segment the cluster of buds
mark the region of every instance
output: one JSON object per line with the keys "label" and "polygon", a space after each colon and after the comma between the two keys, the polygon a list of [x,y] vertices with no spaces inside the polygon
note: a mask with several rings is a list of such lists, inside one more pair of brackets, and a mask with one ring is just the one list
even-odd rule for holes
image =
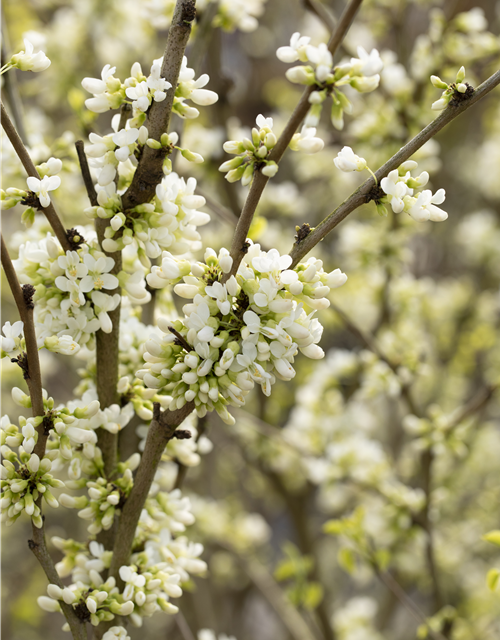
{"label": "cluster of buds", "polygon": [[352,105],[339,87],[349,85],[360,93],[372,91],[378,87],[380,80],[379,74],[383,67],[378,51],[374,49],[368,54],[363,47],[357,47],[358,58],[351,57],[350,61],[333,67],[333,57],[326,44],[322,43],[316,47],[310,44],[310,38],[302,36],[298,32],[293,34],[289,46],[280,47],[277,51],[277,57],[284,62],[289,63],[299,61],[310,64],[296,66],[287,70],[286,76],[291,82],[304,85],[315,86],[309,97],[311,106],[305,120],[306,126],[316,127],[320,118],[324,101],[329,95],[332,99],[331,120],[334,127],[340,130],[344,127],[343,112],[351,113]]}
{"label": "cluster of buds", "polygon": [[268,177],[272,177],[278,172],[278,165],[273,161],[267,159],[278,140],[272,130],[273,126],[273,118],[266,118],[261,114],[256,118],[256,123],[259,128],[252,128],[252,139],[245,138],[241,141],[228,141],[224,143],[223,147],[226,152],[237,156],[231,160],[225,162],[219,167],[219,171],[226,172],[225,179],[232,183],[240,180],[245,187],[252,181],[254,171],[260,169],[262,173]]}
{"label": "cluster of buds", "polygon": [[52,157],[48,161],[40,165],[36,166],[40,179],[33,176],[27,178],[28,191],[15,188],[9,188],[6,190],[0,190],[0,207],[2,210],[9,209],[20,203],[29,207],[23,212],[21,220],[28,227],[33,224],[35,217],[35,209],[47,207],[51,204],[49,193],[59,187],[62,181],[57,174],[62,170],[62,160]]}
{"label": "cluster of buds", "polygon": [[43,51],[35,52],[35,48],[32,42],[27,39],[24,39],[24,43],[25,49],[16,54],[14,54],[6,64],[4,64],[0,70],[0,76],[12,68],[17,68],[23,71],[29,71],[38,72],[46,70],[50,66],[51,62],[50,60]]}
{"label": "cluster of buds", "polygon": [[[116,581],[112,576],[104,582],[96,572],[94,572],[99,579],[99,585],[93,588],[81,583],[62,588],[55,584],[49,584],[47,588],[48,596],[41,596],[36,600],[41,608],[50,612],[61,612],[60,601],[79,609],[79,617],[84,620],[89,621],[94,627],[103,622],[108,622],[114,619],[116,615],[127,616],[134,611],[134,603],[130,601],[125,601],[116,586]],[[65,624],[63,628],[69,628]]]}
{"label": "cluster of buds", "polygon": [[209,215],[199,210],[205,203],[205,198],[195,194],[196,181],[193,177],[186,181],[175,173],[170,173],[156,186],[156,195],[153,202],[140,205],[129,211],[127,216],[121,211],[117,212],[112,209],[107,209],[105,214],[100,213],[97,207],[97,215],[111,217],[111,224],[106,229],[103,247],[106,251],[111,252],[122,250],[128,245],[136,244],[139,258],[146,268],[150,268],[150,258],[157,258],[165,248],[180,254],[199,248],[201,238],[196,228],[209,222]]}
{"label": "cluster of buds", "polygon": [[[434,195],[430,189],[418,191],[429,182],[429,172],[423,171],[417,176],[412,176],[410,172],[418,167],[417,161],[408,160],[381,180],[380,185],[380,196],[376,198],[375,202],[379,215],[386,216],[390,207],[394,213],[405,212],[418,222],[433,221],[437,222],[447,220],[448,214],[436,205],[442,204],[445,199],[445,189],[439,189]],[[344,147],[338,154],[334,161],[337,168],[345,172],[362,171],[366,169],[377,179],[368,166],[365,159],[356,155],[350,147]]]}
{"label": "cluster of buds", "polygon": [[81,346],[90,340],[94,332],[100,329],[107,333],[112,331],[112,323],[108,312],[116,308],[120,300],[119,294],[110,295],[102,291],[115,289],[119,283],[118,278],[109,272],[114,268],[114,260],[93,247],[84,244],[78,251],[67,251],[64,255],[54,239],[50,235],[38,243],[28,242],[20,247],[18,260],[13,261],[21,283],[29,283],[36,287],[35,320],[41,347],[48,337],[47,348],[53,351],[62,350],[67,354],[77,353],[76,342]]}
{"label": "cluster of buds", "polygon": [[474,91],[473,87],[464,81],[465,77],[465,69],[463,65],[457,73],[455,81],[456,82],[448,84],[439,78],[438,76],[432,75],[430,79],[433,86],[439,89],[443,89],[443,92],[440,99],[439,99],[432,104],[432,110],[444,110],[453,99],[456,102],[469,98]]}
{"label": "cluster of buds", "polygon": [[133,483],[133,477],[131,469],[127,468],[121,477],[115,478],[112,483],[101,477],[86,483],[89,497],[83,496],[75,497],[62,493],[59,499],[62,506],[79,509],[78,516],[83,519],[92,521],[88,528],[89,533],[96,535],[103,530],[109,530],[113,523],[116,511],[120,509],[132,489]]}
{"label": "cluster of buds", "polygon": [[425,170],[419,176],[413,177],[410,172],[418,166],[415,161],[406,161],[397,169],[390,172],[387,177],[382,179],[380,185],[383,191],[387,196],[380,199],[377,203],[377,208],[381,214],[386,214],[380,205],[390,205],[394,213],[405,212],[418,222],[432,221],[437,222],[446,220],[448,216],[447,212],[436,206],[443,203],[445,199],[445,190],[441,188],[434,194],[428,189],[416,192],[428,183],[429,175]]}
{"label": "cluster of buds", "polygon": [[164,254],[161,267],[157,267],[148,279],[151,286],[177,283],[174,288],[176,294],[193,302],[184,306],[185,319],[170,323],[164,318],[158,319],[158,325],[163,333],[162,337],[154,336],[147,342],[144,356],[146,367],[136,373],[148,387],[166,390],[172,397],[170,409],[180,408],[187,402],[194,401],[198,416],[202,417],[214,408],[224,420],[232,425],[233,419],[227,410],[227,405],[242,406],[248,393],[257,382],[268,396],[277,377],[286,381],[294,377],[293,361],[299,350],[309,358],[320,358],[325,354],[317,344],[322,336],[322,326],[314,316],[316,310],[327,308],[330,304],[326,297],[332,288],[342,285],[347,277],[338,269],[330,273],[323,272],[322,261],[311,258],[290,271],[291,257],[280,256],[276,249],[265,253],[258,244],[250,246],[235,276],[227,277],[233,262],[225,249],[218,256],[210,248],[205,255],[205,263],[190,264],[186,261],[175,261],[174,256]]}
{"label": "cluster of buds", "polygon": [[36,527],[41,528],[43,524],[40,507],[36,504],[41,495],[51,507],[58,507],[58,502],[49,489],[63,487],[64,483],[51,475],[51,461],[46,457],[41,459],[36,453],[29,453],[20,445],[18,455],[11,450],[7,443],[18,440],[19,436],[16,425],[6,424],[8,419],[2,419],[2,427],[1,438],[2,442],[1,451],[3,459],[0,469],[2,495],[0,503],[2,514],[2,521],[8,526],[12,525],[21,515],[23,511],[29,516]]}
{"label": "cluster of buds", "polygon": [[182,594],[182,590],[179,585],[180,575],[176,573],[172,573],[168,563],[161,563],[150,567],[144,571],[142,566],[139,574],[137,565],[122,566],[119,571],[120,577],[126,585],[122,595],[125,602],[130,602],[134,604],[134,609],[131,615],[131,622],[137,626],[141,626],[143,617],[149,617],[159,610],[169,614],[174,614],[178,612],[178,607],[169,602],[169,598],[179,598]]}
{"label": "cluster of buds", "polygon": [[[117,69],[107,64],[102,70],[101,79],[91,78],[84,78],[82,82],[83,88],[95,97],[86,100],[87,109],[96,113],[102,113],[112,109],[116,109],[126,102],[131,103],[133,110],[133,118],[130,124],[134,127],[140,127],[145,121],[147,112],[153,102],[163,102],[172,86],[162,75],[163,57],[153,61],[149,77],[144,75],[140,64],[136,62],[132,65],[131,74],[123,83],[113,75]],[[210,105],[217,101],[218,97],[216,93],[202,88],[209,82],[209,76],[205,74],[194,80],[195,71],[187,66],[187,59],[184,57],[174,98],[173,111],[181,117],[188,118],[196,118],[199,114],[199,110],[184,103],[188,99],[200,105]]]}

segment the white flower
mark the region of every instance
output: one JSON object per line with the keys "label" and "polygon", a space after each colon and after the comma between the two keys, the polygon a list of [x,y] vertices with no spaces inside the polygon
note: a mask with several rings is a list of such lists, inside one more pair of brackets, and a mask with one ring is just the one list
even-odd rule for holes
{"label": "white flower", "polygon": [[34,54],[34,46],[28,39],[24,39],[25,51],[21,51],[21,52],[12,56],[11,61],[14,65],[21,70],[26,71],[40,72],[46,69],[50,66],[51,62],[42,50]]}
{"label": "white flower", "polygon": [[413,190],[409,188],[404,180],[400,180],[398,170],[393,170],[388,175],[388,176],[382,179],[380,184],[382,189],[389,197],[388,199],[394,212],[399,214],[404,208],[405,204],[403,200],[405,196],[410,196],[413,194]]}
{"label": "white flower", "polygon": [[2,330],[4,336],[0,336],[0,345],[2,350],[7,353],[12,355],[19,347],[19,338],[23,332],[23,321],[16,321],[13,325],[8,321],[3,325]]}
{"label": "white flower", "polygon": [[108,273],[114,267],[114,261],[111,257],[101,256],[96,260],[92,255],[86,254],[83,259],[84,263],[88,270],[88,274],[82,278],[81,285],[83,291],[88,292],[94,289],[98,290],[105,289],[114,289],[118,287],[119,282],[117,277]]}
{"label": "white flower", "polygon": [[139,130],[134,128],[130,129],[123,129],[113,135],[112,139],[115,145],[116,145],[120,148],[115,151],[115,158],[121,162],[125,162],[134,150],[134,144],[139,137]]}
{"label": "white flower", "polygon": [[158,60],[152,64],[150,75],[147,80],[147,84],[150,89],[155,101],[158,102],[163,101],[166,97],[166,91],[172,87],[172,85],[165,78],[161,77],[161,66]]}
{"label": "white flower", "polygon": [[197,104],[204,106],[214,104],[218,99],[218,94],[210,90],[202,89],[209,83],[209,75],[203,74],[196,80],[194,81],[195,71],[187,66],[187,59],[184,55],[179,76],[179,87],[182,98],[186,99],[190,99]]}
{"label": "white flower", "polygon": [[324,82],[327,78],[331,71],[333,62],[333,58],[331,53],[325,43],[321,43],[317,48],[311,45],[307,45],[306,49],[307,59],[316,65],[316,77],[319,82]]}
{"label": "white flower", "polygon": [[142,112],[146,112],[150,105],[151,99],[149,91],[148,83],[146,81],[142,81],[134,87],[130,87],[126,88],[126,95],[133,100],[132,104],[135,109]]}
{"label": "white flower", "polygon": [[206,287],[204,292],[211,297],[216,299],[217,305],[219,309],[223,315],[227,315],[229,313],[231,306],[230,300],[227,300],[227,291],[226,286],[218,282],[214,282],[213,284]]}
{"label": "white flower", "polygon": [[291,37],[289,46],[279,47],[276,53],[278,59],[286,63],[291,63],[300,59],[304,61],[305,55],[305,47],[310,43],[310,38],[305,36],[301,36],[299,32],[295,32]]}
{"label": "white flower", "polygon": [[435,205],[444,203],[445,197],[445,189],[440,189],[433,195],[430,190],[425,190],[419,193],[413,205],[408,210],[408,214],[417,221],[425,221],[429,220],[434,221],[443,221],[447,219],[448,215],[447,213]]}
{"label": "white flower", "polygon": [[116,294],[112,296],[103,293],[99,291],[92,291],[91,297],[94,304],[96,314],[100,322],[102,331],[109,334],[112,330],[112,322],[107,312],[114,310],[118,305],[120,301],[120,295]]}
{"label": "white flower", "polygon": [[300,133],[296,133],[293,137],[290,147],[293,150],[300,150],[307,154],[313,154],[322,150],[324,146],[324,141],[320,138],[316,137],[316,128],[305,125],[302,128]]}
{"label": "white flower", "polygon": [[47,192],[57,189],[61,183],[61,179],[57,176],[46,176],[41,180],[31,176],[27,178],[27,184],[30,190],[38,195],[42,207],[48,207],[50,204],[50,198]]}
{"label": "white flower", "polygon": [[363,158],[356,155],[350,147],[344,146],[342,150],[338,154],[334,161],[335,166],[339,169],[345,172],[358,171],[363,171],[367,166],[366,160]]}
{"label": "white flower", "polygon": [[101,80],[87,77],[82,80],[81,84],[84,89],[90,93],[94,94],[96,96],[102,94],[106,91],[108,79],[111,78],[116,70],[116,67],[112,67],[108,64],[106,64],[103,69],[101,73]]}
{"label": "white flower", "polygon": [[130,640],[130,635],[129,637],[125,628],[120,626],[111,627],[103,636],[101,640]]}
{"label": "white flower", "polygon": [[383,68],[383,62],[381,59],[378,51],[373,48],[369,55],[364,48],[358,45],[357,51],[359,58],[351,58],[351,72],[365,76],[373,76],[379,73]]}

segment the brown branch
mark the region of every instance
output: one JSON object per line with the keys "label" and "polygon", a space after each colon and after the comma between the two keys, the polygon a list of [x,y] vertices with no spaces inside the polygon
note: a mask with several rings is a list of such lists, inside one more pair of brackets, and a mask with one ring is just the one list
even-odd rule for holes
{"label": "brown branch", "polygon": [[[32,161],[30,156],[13,124],[8,115],[2,101],[1,104],[1,123],[8,137],[25,169],[28,175],[40,179],[40,177]],[[44,207],[43,211],[62,247],[65,252],[72,249],[71,243],[69,241],[66,232],[58,215],[51,201],[48,207]]]}
{"label": "brown branch", "polygon": [[394,595],[411,614],[416,621],[417,622],[426,626],[426,629],[430,637],[434,640],[448,640],[440,632],[432,630],[428,625],[426,616],[408,595],[404,589],[400,585],[389,572],[383,572],[375,568],[375,573],[380,580]]}
{"label": "brown branch", "polygon": [[[168,131],[173,103],[184,52],[191,32],[191,25],[196,16],[195,0],[177,0],[171,25],[168,34],[161,72],[161,76],[167,80],[172,86],[167,92],[167,98],[161,102],[152,102],[145,125],[148,130],[149,137],[158,140],[164,132]],[[149,201],[154,196],[156,187],[163,177],[163,162],[165,155],[165,149],[156,150],[145,146],[142,155],[130,186],[122,197],[123,208],[125,210]]]}
{"label": "brown branch", "polygon": [[149,430],[144,451],[134,481],[134,485],[122,511],[118,527],[109,574],[119,580],[118,574],[120,567],[127,564],[132,551],[132,546],[139,518],[166,445],[173,435],[177,428],[194,409],[194,403],[190,402],[178,410],[161,412],[159,403],[154,403],[154,413]]}
{"label": "brown branch", "polygon": [[81,140],[77,140],[75,144],[83,180],[91,206],[98,206],[97,195],[90,171],[86,155],[84,149],[84,142]]}
{"label": "brown branch", "polygon": [[[43,527],[39,529],[33,525],[32,530],[33,538],[27,542],[30,549],[36,557],[45,573],[49,583],[54,584],[63,589],[65,585],[61,581],[57,572],[53,561],[47,549]],[[67,604],[63,601],[59,601],[63,613],[69,625],[74,640],[87,640],[87,632],[85,623],[78,618],[72,606]]]}
{"label": "brown branch", "polygon": [[[243,554],[237,556],[249,578],[261,592],[267,602],[269,603],[276,613],[293,640],[316,640],[315,636],[300,614],[290,602],[283,592],[279,585],[273,577],[261,563]],[[234,552],[233,548],[229,547],[230,550]]]}
{"label": "brown branch", "polygon": [[[23,323],[23,329],[27,353],[28,366],[26,379],[31,400],[33,417],[45,416],[43,400],[41,374],[33,315],[34,306],[32,300],[34,288],[23,290],[20,285],[2,235],[1,240],[1,261],[21,319]],[[63,587],[58,575],[53,561],[47,549],[45,540],[44,527],[38,528],[32,524],[32,538],[29,542],[29,546],[41,565],[50,583]],[[61,602],[61,607],[72,632],[74,640],[86,640],[87,636],[85,626],[77,617],[72,607]],[[38,437],[34,452],[40,459],[44,457],[48,433],[43,422],[37,427]],[[35,503],[42,510],[42,496]]]}
{"label": "brown branch", "polygon": [[[223,282],[227,281],[231,275],[235,275],[246,252],[246,241],[252,220],[263,191],[269,179],[259,171],[255,171],[252,182],[234,234],[230,251],[233,262],[231,271],[223,277]],[[269,160],[279,163],[291,140],[310,108],[309,97],[315,87],[313,85],[306,88],[285,127],[278,139],[276,144],[269,156]],[[328,45],[329,51],[334,55],[344,38],[363,0],[351,0],[342,14]]]}
{"label": "brown branch", "polygon": [[[396,169],[428,141],[453,120],[485,96],[500,83],[500,69],[479,86],[468,100],[464,101],[457,105],[450,105],[434,120],[403,147],[379,169],[375,173],[378,182],[391,171]],[[343,220],[358,207],[367,202],[367,196],[375,184],[374,178],[370,177],[328,216],[305,238],[294,245],[290,253],[293,261],[290,269],[297,265],[303,257]]]}
{"label": "brown branch", "polygon": [[205,198],[207,207],[211,209],[219,218],[228,224],[234,227],[238,223],[238,218],[233,212],[233,211],[226,207],[216,200],[203,189],[196,187],[196,193],[201,196]]}
{"label": "brown branch", "polygon": [[306,9],[317,16],[318,18],[324,25],[329,32],[333,32],[336,23],[334,19],[328,10],[323,4],[323,3],[317,0],[302,0],[302,3]]}

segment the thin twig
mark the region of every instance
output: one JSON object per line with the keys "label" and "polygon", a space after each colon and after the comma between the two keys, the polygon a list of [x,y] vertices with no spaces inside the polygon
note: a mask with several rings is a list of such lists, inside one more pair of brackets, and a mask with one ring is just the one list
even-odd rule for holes
{"label": "thin twig", "polygon": [[[165,78],[172,86],[167,92],[167,98],[160,102],[152,102],[145,125],[148,130],[149,137],[158,140],[164,132],[168,131],[173,103],[182,61],[191,30],[191,26],[196,14],[195,4],[194,0],[177,0],[171,25],[168,34],[161,72],[161,77]],[[165,149],[156,150],[145,146],[142,155],[130,186],[122,197],[123,209],[126,210],[137,205],[150,201],[154,195],[156,187],[163,177],[163,162],[165,155]]]}
{"label": "thin twig", "polygon": [[[266,600],[271,606],[290,635],[295,640],[316,640],[315,636],[300,614],[290,602],[285,595],[279,585],[272,576],[262,564],[246,555],[241,554],[237,556],[249,578],[260,591]],[[229,549],[234,552],[234,549]]]}
{"label": "thin twig", "polygon": [[334,19],[326,7],[320,1],[316,0],[303,0],[303,6],[311,12],[316,15],[330,33],[334,30],[336,23]]}
{"label": "thin twig", "polygon": [[132,546],[138,521],[166,445],[173,436],[176,429],[194,409],[194,402],[189,402],[181,410],[161,412],[159,403],[154,403],[154,414],[149,429],[144,451],[135,478],[132,490],[123,508],[119,522],[109,575],[119,578],[118,574],[120,567],[127,564],[132,551]]}
{"label": "thin twig", "polygon": [[[1,123],[8,137],[25,169],[28,175],[40,179],[40,177],[32,160],[12,122],[2,102],[1,105]],[[65,252],[72,249],[65,230],[59,217],[51,201],[48,207],[43,207],[43,211],[62,247]]]}
{"label": "thin twig", "polygon": [[417,622],[425,625],[428,633],[434,640],[448,640],[440,632],[432,630],[428,625],[426,616],[408,595],[404,589],[399,584],[390,573],[381,571],[375,569],[375,573],[380,580],[395,596],[410,613]]}
{"label": "thin twig", "polygon": [[[28,361],[27,381],[31,401],[33,417],[44,416],[44,410],[40,367],[33,315],[33,304],[31,299],[34,292],[34,288],[25,295],[20,285],[2,235],[0,239],[1,245],[1,261],[11,290],[22,321]],[[41,565],[50,583],[63,587],[56,570],[54,563],[47,549],[45,540],[44,527],[39,528],[32,524],[32,538],[29,542],[29,546]],[[87,636],[85,626],[77,617],[72,607],[64,603],[60,603],[64,614],[72,632],[74,640],[86,640]],[[41,459],[44,457],[48,432],[43,422],[37,427],[38,439],[33,452]],[[42,495],[36,502],[37,506],[42,509]]]}
{"label": "thin twig", "polygon": [[[14,68],[3,76],[4,89],[13,118],[23,144],[28,146],[28,139],[24,123],[22,104],[19,94],[16,72]],[[10,47],[5,20],[2,20],[2,34],[1,57],[1,62],[2,66],[8,61],[6,52]]]}
{"label": "thin twig", "polygon": [[230,209],[226,207],[216,200],[209,194],[203,189],[196,187],[196,193],[201,196],[205,198],[207,206],[222,220],[233,227],[238,223],[238,217]]}
{"label": "thin twig", "polygon": [[[468,100],[462,102],[457,106],[450,105],[434,120],[403,147],[379,169],[375,173],[378,183],[391,171],[396,169],[428,141],[453,120],[485,96],[500,83],[500,69],[479,86]],[[306,237],[298,243],[294,244],[290,254],[292,258],[292,268],[333,229],[352,212],[367,201],[367,196],[375,184],[374,178],[370,177],[328,216]]]}
{"label": "thin twig", "polygon": [[175,621],[180,632],[184,640],[196,640],[196,639],[187,622],[181,610],[179,610],[175,617]]}
{"label": "thin twig", "polygon": [[[235,275],[247,249],[246,241],[252,220],[264,189],[269,179],[259,171],[255,171],[254,176],[234,234],[230,251],[233,262],[231,271],[223,277],[223,281],[227,281],[231,275]],[[310,108],[309,97],[315,87],[313,85],[306,88],[272,151],[269,156],[269,160],[279,163],[293,136]],[[363,0],[351,0],[342,14],[328,45],[329,51],[334,55],[345,36]]]}
{"label": "thin twig", "polygon": [[97,195],[90,171],[86,154],[84,148],[84,142],[81,140],[77,140],[75,144],[83,180],[91,206],[98,206]]}

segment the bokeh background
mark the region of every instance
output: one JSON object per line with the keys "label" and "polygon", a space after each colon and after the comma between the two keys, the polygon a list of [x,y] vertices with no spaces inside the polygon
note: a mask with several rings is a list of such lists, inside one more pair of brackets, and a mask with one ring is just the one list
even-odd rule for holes
{"label": "bokeh background", "polygon": [[[190,640],[204,627],[245,640],[287,640],[294,637],[283,620],[293,621],[290,606],[302,617],[314,638],[329,640],[403,640],[428,637],[419,617],[431,617],[434,628],[451,640],[493,640],[500,637],[499,594],[487,589],[486,573],[500,563],[498,548],[481,539],[486,532],[500,527],[500,407],[494,389],[500,378],[499,318],[500,220],[500,105],[498,89],[455,121],[414,155],[420,169],[430,172],[432,189],[446,188],[446,223],[417,223],[404,214],[379,217],[372,202],[356,211],[313,251],[329,270],[339,267],[350,277],[346,285],[331,294],[332,307],[320,313],[326,358],[319,363],[297,358],[297,376],[291,383],[277,383],[270,399],[255,390],[232,428],[210,415],[201,426],[209,440],[200,464],[186,470],[183,492],[190,497],[197,520],[185,534],[204,545],[208,574],[191,582],[179,602],[182,616],[154,615],[131,638]],[[325,149],[312,157],[289,151],[261,201],[250,235],[265,248],[287,253],[293,245],[296,225],[318,223],[362,182],[361,175],[337,172],[332,161],[343,145],[350,145],[375,170],[436,115],[429,107],[440,95],[428,79],[434,73],[451,83],[462,64],[473,87],[497,70],[500,57],[500,3],[457,0],[365,0],[335,62],[356,55],[356,46],[379,49],[385,63],[380,88],[369,94],[348,94],[355,107],[341,132],[332,128],[326,108],[317,133],[325,140]],[[162,54],[173,3],[168,0],[3,0],[2,57],[19,51],[26,36],[45,50],[53,65],[42,74],[8,72],[10,86],[3,85],[3,99],[12,113],[14,96],[34,162],[39,163],[53,155],[64,160],[63,183],[55,198],[67,227],[89,224],[82,212],[88,205],[76,161],[74,141],[110,131],[111,114],[96,116],[85,109],[82,77],[98,77],[105,63],[117,67],[117,77],[126,77],[133,62],[140,61],[145,71]],[[302,92],[284,78],[286,67],[274,54],[298,30],[315,44],[324,41],[344,6],[340,1],[255,0],[246,4],[261,8],[254,31],[212,26],[213,3],[201,2],[198,25],[188,49],[189,66],[210,75],[209,88],[219,93],[219,103],[202,109],[198,120],[184,122],[175,116],[171,129],[181,133],[183,145],[205,156],[204,165],[190,165],[177,156],[173,168],[183,176],[194,175],[202,192],[218,203],[203,234],[204,246],[227,247],[247,189],[225,181],[217,166],[226,158],[221,145],[253,125],[258,114],[274,117],[275,131],[280,132]],[[46,578],[27,546],[31,525],[22,519],[2,531],[2,635],[9,640],[63,639],[62,617],[40,610],[35,597],[45,593]],[[58,404],[69,400],[79,382],[79,359],[41,353],[44,384]],[[85,527],[74,511],[46,509],[46,535],[85,539]],[[42,219],[28,232],[20,225],[20,208],[2,212],[2,229],[14,254],[22,243],[45,228]],[[10,145],[3,139],[3,188],[25,185],[23,171]],[[19,370],[7,361],[3,363],[3,414],[20,415],[8,392],[12,385],[24,387]],[[3,322],[18,320],[6,283],[2,283]],[[407,598],[421,613],[409,612]],[[171,462],[172,483],[179,465]]]}

